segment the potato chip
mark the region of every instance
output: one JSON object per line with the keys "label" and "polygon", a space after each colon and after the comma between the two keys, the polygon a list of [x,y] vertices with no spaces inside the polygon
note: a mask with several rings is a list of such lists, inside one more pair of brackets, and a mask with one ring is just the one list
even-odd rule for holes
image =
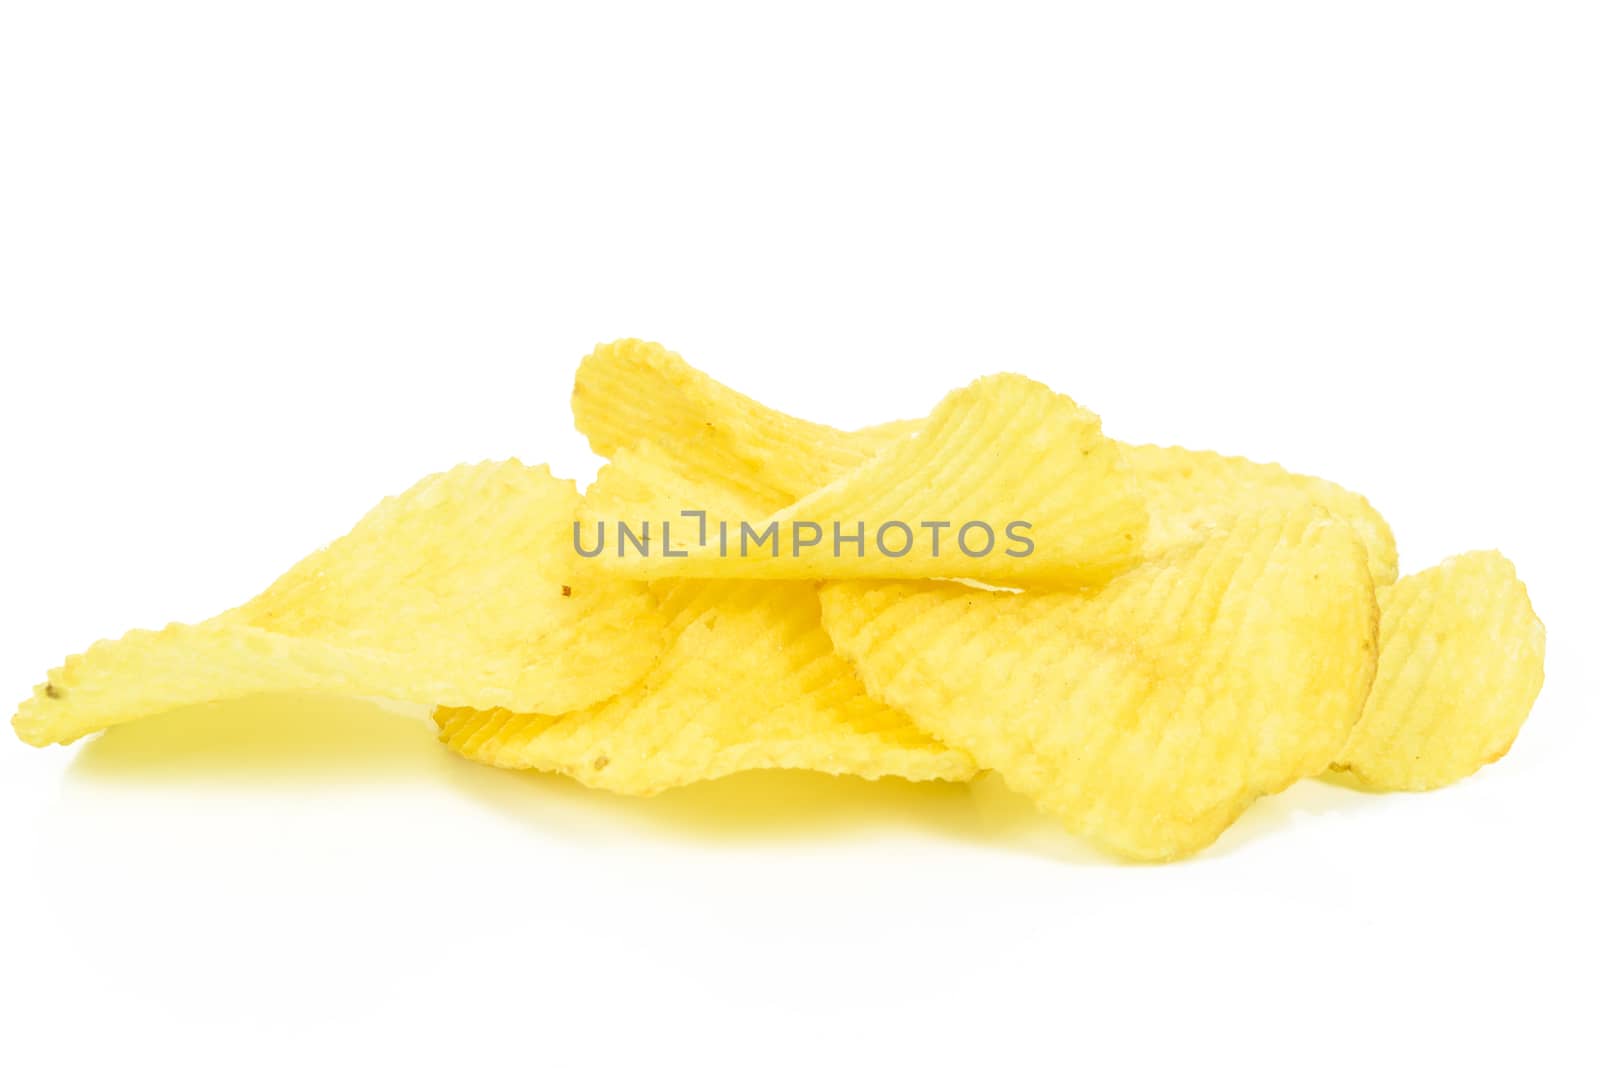
{"label": "potato chip", "polygon": [[[738,583],[694,580],[661,581],[652,586],[664,604],[669,650],[641,684],[593,708],[546,721],[501,710],[489,714],[444,707],[435,712],[443,741],[465,756],[498,766],[563,772],[592,785],[634,796],[756,768],[807,769],[869,778],[966,779],[976,771],[970,759],[927,737],[902,714],[868,697],[850,665],[837,655],[822,627],[816,586],[805,583]],[[585,495],[584,509],[627,518],[675,514],[691,499],[714,515],[746,513],[756,503],[726,484],[708,486],[692,482],[676,468],[675,458],[646,440],[618,449]]]}
{"label": "potato chip", "polygon": [[1024,579],[1033,585],[1096,583],[1127,568],[1141,557],[1146,520],[1141,494],[1119,447],[1101,435],[1098,417],[1044,386],[1018,375],[995,375],[950,394],[915,434],[895,440],[862,464],[786,508],[763,518],[745,517],[701,543],[664,544],[654,552],[629,551],[619,528],[610,565],[619,575],[722,578],[946,577],[957,575],[1001,586]]}
{"label": "potato chip", "polygon": [[1453,783],[1506,755],[1542,687],[1545,631],[1511,562],[1497,552],[1473,552],[1449,559],[1379,592],[1381,615],[1378,671],[1363,714],[1335,765],[1375,788],[1389,790],[1426,790]]}
{"label": "potato chip", "polygon": [[728,583],[689,580],[661,584],[672,641],[670,649],[639,685],[593,708],[553,718],[442,707],[435,714],[441,738],[454,752],[498,767],[561,772],[589,786],[637,796],[752,769],[802,769],[875,778],[966,780],[977,771],[970,758],[933,740],[899,712],[868,696],[850,664],[836,654],[821,625],[817,589],[808,583]]}
{"label": "potato chip", "polygon": [[[643,441],[618,449],[586,492],[579,509],[580,526],[574,537],[583,553],[597,553],[588,563],[597,569],[611,563],[622,528],[639,533],[639,550],[629,541],[628,551],[643,551],[644,539],[648,536],[650,552],[658,552],[664,539],[676,545],[699,541],[701,530],[714,531],[721,522],[735,522],[759,506],[758,501],[728,484],[702,482],[685,472],[676,457],[649,441]],[[602,550],[596,550],[604,528],[607,540]]]}
{"label": "potato chip", "polygon": [[1125,446],[1125,453],[1144,491],[1151,516],[1146,553],[1156,557],[1219,526],[1227,526],[1242,514],[1255,511],[1289,511],[1306,504],[1314,505],[1351,524],[1366,550],[1374,584],[1391,585],[1399,573],[1395,541],[1387,523],[1365,498],[1322,479],[1292,473],[1276,464],[1263,464],[1236,457],[1175,447]]}
{"label": "potato chip", "polygon": [[121,640],[100,642],[54,671],[12,719],[18,736],[32,744],[66,743],[111,725],[182,706],[267,692],[313,692],[333,696],[380,697],[426,704],[446,703],[551,715],[589,706],[634,684],[659,656],[665,639],[663,621],[646,586],[599,576],[573,578],[572,527],[579,499],[574,484],[514,461],[465,466],[424,479],[405,493],[380,503],[349,534],[303,560],[258,597],[203,624],[129,633]]}
{"label": "potato chip", "polygon": [[576,424],[597,454],[611,459],[619,449],[647,443],[671,454],[681,475],[692,482],[737,493],[755,503],[749,518],[782,508],[854,467],[883,445],[905,435],[904,423],[852,434],[776,412],[713,380],[658,344],[631,339],[598,346],[578,367],[572,401]]}
{"label": "potato chip", "polygon": [[1127,857],[1161,861],[1191,854],[1212,842],[1253,800],[1320,771],[1338,754],[1358,717],[1374,672],[1377,643],[1376,604],[1362,549],[1347,525],[1309,508],[1284,517],[1246,516],[1234,525],[1088,591],[993,593],[945,583],[844,583],[824,586],[823,621],[839,650],[858,667],[869,693],[902,710],[932,735],[966,752],[1078,834]]}
{"label": "potato chip", "polygon": [[1382,789],[1425,789],[1457,780],[1508,751],[1542,684],[1544,632],[1510,563],[1496,553],[1471,553],[1399,582],[1394,536],[1366,499],[1323,480],[1217,453],[1123,444],[1103,436],[1098,417],[1045,386],[1013,373],[989,376],[948,394],[928,417],[847,432],[777,412],[709,378],[657,344],[625,340],[598,347],[580,366],[571,404],[579,427],[608,462],[588,493],[517,462],[456,467],[380,504],[347,535],[298,564],[257,598],[207,621],[98,643],[52,672],[12,720],[22,739],[43,746],[181,706],[209,716],[237,699],[294,694],[431,706],[440,740],[462,756],[499,767],[563,773],[591,786],[634,797],[756,769],[796,769],[862,777],[966,781],[984,770],[1097,846],[1139,860],[1171,860],[1206,848],[1257,798],[1334,767]]}
{"label": "potato chip", "polygon": [[[795,419],[724,387],[657,345],[635,340],[599,346],[580,366],[573,402],[578,424],[597,453],[612,458],[618,449],[647,442],[671,459],[668,466],[683,479],[712,493],[725,488],[764,506],[734,519],[780,510],[843,476],[894,442],[920,429],[923,420],[906,420],[850,433]],[[1249,511],[1287,511],[1313,504],[1352,524],[1366,548],[1374,583],[1387,586],[1398,576],[1395,538],[1383,518],[1364,497],[1325,480],[1288,472],[1282,466],[1176,447],[1125,445],[1124,452],[1145,497],[1149,526],[1143,555],[1156,557]]]}

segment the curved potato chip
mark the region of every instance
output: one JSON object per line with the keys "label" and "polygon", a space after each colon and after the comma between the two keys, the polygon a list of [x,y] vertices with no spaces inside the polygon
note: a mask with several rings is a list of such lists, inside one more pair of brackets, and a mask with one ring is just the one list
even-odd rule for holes
{"label": "curved potato chip", "polygon": [[868,696],[850,664],[836,654],[821,624],[816,587],[802,583],[721,583],[689,580],[662,585],[673,645],[639,685],[593,708],[553,718],[443,707],[434,712],[441,738],[454,752],[498,767],[562,772],[589,786],[637,796],[752,769],[802,769],[875,778],[966,780],[976,772],[970,758],[928,737],[899,712]]}
{"label": "curved potato chip", "polygon": [[916,724],[1001,774],[1009,786],[1098,845],[1134,858],[1168,861],[1209,845],[1255,799],[1322,771],[1339,752],[1358,717],[1373,675],[1377,641],[1376,604],[1362,549],[1345,524],[1308,510],[1286,517],[1245,517],[1233,527],[1087,591],[1010,594],[939,584],[830,583],[822,592],[824,623],[839,650],[856,665],[871,694],[906,712]]}
{"label": "curved potato chip", "polygon": [[1175,447],[1141,445],[1123,447],[1145,494],[1151,517],[1146,552],[1153,557],[1200,537],[1210,528],[1228,525],[1245,512],[1287,512],[1306,504],[1314,505],[1351,524],[1367,553],[1374,584],[1393,584],[1398,573],[1398,559],[1393,535],[1385,520],[1364,497],[1323,479],[1291,473],[1278,464],[1263,464],[1241,458]]}
{"label": "curved potato chip", "polygon": [[1147,515],[1137,484],[1117,445],[1102,436],[1098,418],[1066,397],[1020,375],[995,375],[947,395],[917,432],[898,439],[840,478],[772,515],[731,525],[725,550],[721,530],[705,544],[678,543],[676,558],[663,543],[654,553],[628,552],[619,532],[610,566],[619,573],[643,577],[803,579],[863,577],[965,577],[993,584],[1074,584],[1101,581],[1136,563],[1142,550]]}
{"label": "curved potato chip", "polygon": [[622,448],[648,443],[670,452],[680,473],[692,482],[738,493],[755,504],[751,516],[781,508],[860,463],[879,448],[906,433],[904,423],[852,433],[789,416],[758,403],[709,377],[660,345],[631,339],[600,345],[579,365],[571,401],[576,424],[597,454],[611,459]]}
{"label": "curved potato chip", "polygon": [[[447,707],[435,711],[443,739],[464,756],[499,766],[564,772],[590,785],[638,795],[755,768],[796,768],[862,776],[965,779],[975,771],[970,760],[925,736],[901,714],[867,697],[850,665],[836,655],[821,625],[816,589],[810,584],[748,584],[674,579],[655,584],[669,622],[669,651],[641,684],[597,707],[541,723],[500,710],[486,715]],[[674,457],[647,439],[618,449],[585,495],[584,508],[626,518],[670,514],[692,499],[714,515],[746,513],[755,503],[728,485],[697,484],[678,470]]]}
{"label": "curved potato chip", "polygon": [[[602,571],[609,566],[623,527],[649,539],[649,551],[656,552],[664,541],[678,546],[699,540],[702,530],[715,530],[720,522],[735,522],[759,506],[759,500],[725,483],[707,483],[684,471],[675,455],[646,439],[617,449],[585,493],[578,513],[580,520],[573,536],[582,554],[600,553],[586,562],[586,566]],[[597,551],[604,528],[608,540]]]}
{"label": "curved potato chip", "polygon": [[98,643],[53,671],[12,719],[17,735],[32,744],[66,743],[111,725],[182,706],[267,692],[301,692],[517,709],[522,712],[554,714],[588,706],[628,687],[645,673],[663,648],[663,624],[647,586],[603,577],[572,580],[571,527],[579,500],[574,484],[512,461],[463,466],[423,479],[404,494],[381,502],[345,536],[303,560],[254,600],[197,626],[176,625]]}
{"label": "curved potato chip", "polygon": [[1378,671],[1363,714],[1335,764],[1374,788],[1390,790],[1426,790],[1456,782],[1504,755],[1511,747],[1542,686],[1545,631],[1511,562],[1497,552],[1474,552],[1454,557],[1378,592],[1381,613]]}
{"label": "curved potato chip", "polygon": [[[850,433],[795,419],[728,389],[658,345],[634,340],[598,346],[580,367],[572,401],[578,424],[598,454],[613,458],[619,449],[647,442],[661,449],[681,478],[715,493],[718,488],[735,492],[759,505],[735,520],[782,509],[843,476],[891,444],[919,430],[924,420],[906,420]],[[1175,447],[1124,445],[1124,453],[1139,482],[1149,514],[1144,556],[1158,556],[1250,511],[1285,512],[1313,504],[1352,524],[1366,548],[1374,583],[1387,586],[1399,575],[1394,536],[1383,518],[1364,497],[1322,479],[1290,472],[1278,465]]]}

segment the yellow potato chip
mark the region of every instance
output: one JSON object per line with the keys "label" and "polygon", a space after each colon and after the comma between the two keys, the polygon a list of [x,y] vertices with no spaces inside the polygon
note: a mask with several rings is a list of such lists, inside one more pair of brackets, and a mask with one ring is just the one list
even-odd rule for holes
{"label": "yellow potato chip", "polygon": [[[812,584],[671,580],[655,583],[668,624],[668,652],[638,686],[597,706],[542,723],[502,710],[487,714],[445,707],[435,712],[443,740],[462,755],[498,766],[564,772],[590,785],[636,795],[756,768],[806,769],[867,777],[966,779],[975,771],[969,757],[952,752],[917,729],[903,715],[866,696],[851,666],[836,655],[821,625],[817,591]],[[584,510],[631,518],[674,514],[691,499],[714,515],[746,513],[756,502],[726,484],[700,485],[680,472],[673,456],[646,439],[618,449],[585,495]]]}
{"label": "yellow potato chip", "polygon": [[[702,530],[715,531],[721,522],[736,522],[760,506],[757,499],[725,483],[703,483],[684,471],[675,456],[648,440],[617,449],[586,492],[579,509],[580,525],[574,536],[579,559],[587,557],[596,570],[610,565],[616,556],[618,541],[626,538],[621,529],[638,534],[638,542],[626,540],[627,551],[642,553],[648,536],[650,552],[659,552],[664,540],[678,546],[699,540]],[[599,543],[604,529],[605,543]]]}
{"label": "yellow potato chip", "polygon": [[1019,594],[976,590],[947,583],[839,583],[823,587],[823,621],[841,653],[856,664],[869,693],[906,712],[919,726],[1001,774],[1009,786],[1095,844],[1134,858],[1165,861],[1192,853],[1211,843],[1254,800],[1323,770],[1342,747],[1357,719],[1373,675],[1377,644],[1377,609],[1363,551],[1348,526],[1307,508],[1287,517],[1245,516],[1233,526],[1088,591]]}
{"label": "yellow potato chip", "polygon": [[100,642],[52,672],[12,719],[18,736],[32,744],[66,743],[105,727],[182,706],[267,692],[302,692],[514,709],[526,713],[555,714],[591,705],[634,684],[659,656],[665,639],[663,621],[645,585],[598,576],[574,579],[571,535],[579,497],[573,484],[512,461],[465,466],[430,477],[374,508],[349,534],[303,560],[253,601],[198,625],[132,632],[120,640]]}
{"label": "yellow potato chip", "polygon": [[1381,615],[1378,671],[1363,714],[1336,763],[1372,787],[1390,790],[1426,790],[1456,782],[1504,755],[1510,748],[1542,687],[1545,631],[1511,562],[1497,552],[1473,552],[1449,559],[1379,592]]}
{"label": "yellow potato chip", "polygon": [[601,345],[579,365],[572,400],[576,424],[597,454],[611,459],[621,449],[646,443],[671,454],[681,475],[692,482],[737,493],[754,504],[750,517],[779,509],[859,464],[877,449],[906,433],[902,423],[852,434],[789,416],[764,406],[708,377],[659,345],[632,339]]}
{"label": "yellow potato chip", "polygon": [[949,394],[916,433],[899,438],[839,478],[774,514],[757,518],[746,514],[727,528],[712,531],[707,541],[658,542],[651,553],[628,544],[620,527],[613,531],[610,565],[617,573],[645,577],[804,579],[851,577],[965,577],[993,584],[1076,584],[1101,581],[1136,563],[1142,550],[1146,519],[1141,493],[1119,447],[1101,435],[1098,417],[1044,386],[1018,375],[995,375]]}
{"label": "yellow potato chip", "polygon": [[1125,446],[1125,453],[1144,491],[1151,516],[1146,553],[1156,557],[1217,527],[1230,525],[1238,516],[1251,512],[1290,511],[1305,504],[1314,505],[1351,524],[1366,550],[1374,582],[1380,586],[1393,583],[1399,571],[1395,541],[1387,523],[1365,498],[1322,479],[1291,473],[1276,464],[1263,464],[1236,457],[1175,447]]}
{"label": "yellow potato chip", "polygon": [[782,414],[716,382],[658,345],[626,340],[598,347],[580,366],[572,401],[577,424],[608,463],[588,493],[518,462],[457,467],[380,504],[346,536],[303,560],[254,600],[206,621],[99,643],[52,672],[12,719],[20,738],[43,746],[181,706],[206,715],[283,694],[432,705],[440,739],[460,755],[495,766],[563,773],[591,786],[634,797],[759,768],[964,782],[984,769],[1097,846],[1140,860],[1171,860],[1206,848],[1257,798],[1334,767],[1381,789],[1424,789],[1459,780],[1509,750],[1543,682],[1544,631],[1511,564],[1497,553],[1471,553],[1399,582],[1393,533],[1363,496],[1277,466],[1184,449],[1126,445],[1104,437],[1098,417],[1041,384],[1011,373],[989,376],[948,394],[928,417],[848,432]]}
{"label": "yellow potato chip", "polygon": [[[579,368],[573,402],[578,424],[598,454],[613,458],[619,449],[648,443],[670,460],[664,467],[709,494],[729,490],[758,505],[732,520],[775,512],[841,478],[886,447],[922,428],[923,420],[906,420],[850,433],[792,418],[723,386],[657,345],[634,340],[598,346]],[[1394,538],[1385,520],[1365,498],[1326,480],[1285,471],[1281,466],[1175,447],[1127,444],[1123,450],[1144,496],[1149,517],[1144,556],[1156,557],[1248,512],[1288,512],[1308,503],[1352,524],[1366,548],[1374,583],[1387,586],[1398,576],[1398,561]]]}
{"label": "yellow potato chip", "polygon": [[434,713],[442,741],[459,754],[496,767],[562,772],[592,787],[638,796],[752,769],[803,769],[873,778],[966,780],[976,772],[970,758],[933,740],[899,713],[868,696],[850,664],[837,655],[821,626],[817,589],[806,583],[724,583],[689,580],[660,584],[673,644],[653,670],[636,687],[590,709],[553,718],[442,707]]}

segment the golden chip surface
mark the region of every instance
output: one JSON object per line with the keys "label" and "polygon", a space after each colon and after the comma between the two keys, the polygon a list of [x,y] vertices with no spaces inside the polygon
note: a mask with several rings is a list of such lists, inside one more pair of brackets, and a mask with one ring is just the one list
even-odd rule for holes
{"label": "golden chip surface", "polygon": [[1126,445],[1103,436],[1099,417],[1045,386],[1013,373],[989,376],[948,394],[928,417],[849,432],[788,416],[718,383],[657,344],[622,341],[598,347],[580,366],[571,403],[579,427],[608,462],[588,492],[516,461],[458,466],[379,504],[344,537],[304,559],[257,598],[206,621],[99,642],[50,673],[12,719],[19,738],[41,746],[172,709],[282,693],[432,704],[439,738],[458,754],[493,766],[563,773],[591,786],[634,797],[756,769],[799,769],[862,777],[965,781],[986,770],[1091,843],[1129,858],[1170,861],[1207,847],[1257,798],[1334,767],[1377,789],[1424,790],[1460,780],[1509,750],[1543,683],[1544,630],[1511,563],[1497,552],[1468,553],[1400,581],[1391,529],[1364,496],[1274,465],[1172,447]]}
{"label": "golden chip surface", "polygon": [[750,519],[785,506],[854,468],[883,445],[904,435],[905,423],[851,433],[799,419],[767,407],[719,383],[658,344],[632,339],[599,345],[578,367],[572,400],[575,421],[596,454],[612,459],[620,449],[646,444],[670,453],[684,478],[697,484],[724,489],[752,502]]}
{"label": "golden chip surface", "polygon": [[[816,584],[727,582],[687,579],[653,583],[666,623],[666,653],[640,684],[596,706],[553,719],[446,707],[435,712],[441,739],[458,753],[493,766],[563,772],[589,785],[638,796],[742,771],[769,768],[804,769],[859,776],[965,780],[976,771],[971,759],[933,740],[900,713],[867,696],[851,665],[838,656],[822,626]],[[689,481],[670,456],[646,439],[618,449],[585,495],[584,511],[629,518],[674,514],[692,500],[714,517],[746,512],[755,502],[726,484],[707,486]]]}
{"label": "golden chip surface", "polygon": [[131,632],[120,640],[100,642],[53,671],[12,719],[18,736],[31,744],[67,743],[105,727],[177,707],[262,693],[295,692],[506,708],[548,715],[586,707],[633,684],[658,657],[665,641],[662,621],[646,586],[597,575],[575,578],[570,529],[580,500],[573,483],[553,478],[548,470],[513,461],[462,466],[430,477],[378,505],[345,536],[303,560],[254,600],[201,624]]}
{"label": "golden chip surface", "polygon": [[1511,562],[1497,552],[1473,552],[1451,558],[1379,592],[1381,617],[1379,669],[1363,715],[1335,764],[1377,789],[1422,791],[1453,783],[1508,752],[1542,687],[1545,631]]}
{"label": "golden chip surface", "polygon": [[862,577],[965,577],[993,584],[1067,585],[1101,581],[1133,565],[1141,558],[1147,520],[1143,498],[1119,446],[1101,434],[1099,419],[1064,396],[1019,375],[995,375],[949,394],[915,433],[898,438],[837,479],[769,516],[744,515],[728,529],[711,532],[707,544],[679,542],[679,556],[628,550],[620,536],[614,537],[615,554],[601,555],[615,573],[644,577],[807,579]]}
{"label": "golden chip surface", "polygon": [[803,769],[873,778],[966,780],[977,771],[971,758],[932,739],[901,713],[868,696],[851,665],[837,654],[821,625],[817,590],[808,583],[727,583],[687,580],[661,586],[672,639],[668,652],[639,685],[593,708],[552,718],[441,707],[435,714],[442,741],[459,754],[498,767],[561,772],[593,787],[636,796],[753,769]]}
{"label": "golden chip surface", "polygon": [[840,651],[858,666],[868,690],[950,745],[963,749],[1073,831],[1108,849],[1138,859],[1167,860],[1193,853],[1213,841],[1253,800],[1322,770],[1341,749],[1359,715],[1374,673],[1378,614],[1364,552],[1347,525],[1304,509],[1288,517],[1255,516],[1088,591],[1010,594],[937,583],[832,583],[823,590],[824,622]]}
{"label": "golden chip surface", "polygon": [[[647,445],[659,451],[684,481],[709,493],[732,492],[756,505],[738,519],[776,512],[841,478],[891,444],[920,430],[924,420],[905,420],[849,433],[795,418],[765,406],[714,381],[657,344],[621,340],[598,348],[580,365],[573,400],[578,425],[598,454],[613,458],[619,449]],[[1148,514],[1144,556],[1159,556],[1248,512],[1286,512],[1310,504],[1352,524],[1367,551],[1374,583],[1387,586],[1399,575],[1396,545],[1388,524],[1367,499],[1326,480],[1287,471],[1279,465],[1171,446],[1123,445],[1124,456],[1138,481]],[[1020,432],[1009,436],[1008,448],[1026,439]]]}
{"label": "golden chip surface", "polygon": [[1385,586],[1395,581],[1398,573],[1398,557],[1393,535],[1386,521],[1364,497],[1325,480],[1290,472],[1276,464],[1262,464],[1241,458],[1175,447],[1125,446],[1125,453],[1141,484],[1152,517],[1145,551],[1152,556],[1160,555],[1220,526],[1229,526],[1238,516],[1251,512],[1291,511],[1305,505],[1314,505],[1351,524],[1366,551],[1374,583]]}

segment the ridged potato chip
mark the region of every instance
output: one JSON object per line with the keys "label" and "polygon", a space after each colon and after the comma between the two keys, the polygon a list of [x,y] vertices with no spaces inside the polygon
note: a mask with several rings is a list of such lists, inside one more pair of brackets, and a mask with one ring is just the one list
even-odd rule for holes
{"label": "ridged potato chip", "polygon": [[1504,755],[1510,749],[1542,686],[1545,631],[1511,562],[1497,552],[1475,552],[1456,556],[1378,592],[1381,616],[1378,670],[1364,713],[1335,764],[1378,790],[1426,790],[1454,783]]}
{"label": "ridged potato chip", "polygon": [[345,536],[300,562],[260,596],[205,623],[131,632],[121,640],[98,643],[53,671],[12,719],[17,735],[31,744],[67,743],[105,727],[177,707],[262,693],[299,692],[514,709],[526,713],[555,714],[589,706],[628,687],[645,674],[663,649],[665,626],[647,586],[600,576],[574,577],[570,538],[579,498],[573,484],[514,461],[464,466],[424,479],[405,493],[380,503]]}
{"label": "ridged potato chip", "polygon": [[1398,558],[1393,534],[1384,518],[1361,496],[1323,479],[1291,473],[1277,464],[1264,464],[1211,452],[1147,445],[1125,446],[1125,453],[1144,491],[1151,516],[1146,553],[1156,557],[1248,512],[1288,511],[1307,504],[1321,507],[1335,517],[1350,523],[1366,550],[1374,583],[1380,585],[1392,584],[1398,575]]}
{"label": "ridged potato chip", "polygon": [[726,533],[718,529],[705,543],[678,543],[676,558],[661,544],[655,553],[628,552],[619,533],[610,565],[618,574],[647,577],[802,579],[862,577],[965,577],[1001,586],[1024,578],[1032,585],[1100,582],[1136,563],[1142,551],[1146,520],[1142,496],[1118,445],[1101,436],[1099,418],[1049,388],[1018,375],[995,375],[949,394],[915,433],[897,439],[838,479],[764,518],[746,515]]}
{"label": "ridged potato chip", "polygon": [[575,546],[584,554],[595,552],[596,541],[603,526],[609,539],[600,554],[586,560],[583,566],[601,571],[610,565],[622,526],[643,536],[648,523],[649,551],[659,552],[663,538],[669,538],[674,545],[697,540],[702,527],[711,532],[722,522],[734,522],[757,506],[754,498],[725,483],[702,483],[680,465],[677,457],[649,441],[641,441],[617,450],[586,492],[579,509],[579,525],[574,531]]}
{"label": "ridged potato chip", "polygon": [[[620,448],[646,443],[658,449],[682,479],[713,493],[726,489],[762,506],[739,518],[775,512],[841,478],[892,443],[919,430],[923,420],[908,420],[852,432],[795,419],[724,387],[659,345],[634,340],[599,346],[580,366],[572,403],[579,427],[598,454],[612,458]],[[1144,494],[1148,517],[1144,556],[1156,557],[1249,511],[1291,511],[1303,505],[1315,505],[1352,524],[1366,548],[1374,583],[1387,586],[1398,577],[1398,559],[1392,531],[1366,498],[1325,480],[1289,472],[1278,465],[1176,447],[1123,445],[1124,454]]]}
{"label": "ridged potato chip", "polygon": [[591,709],[552,718],[441,707],[435,714],[441,738],[452,750],[480,762],[506,768],[562,772],[587,785],[637,797],[753,769],[805,769],[866,777],[966,780],[977,771],[971,758],[930,738],[901,713],[868,696],[850,664],[837,655],[821,625],[817,590],[809,583],[727,583],[689,580],[661,584],[672,640],[668,652],[639,685]]}
{"label": "ridged potato chip", "polygon": [[856,665],[870,693],[900,709],[934,736],[968,753],[1073,831],[1108,849],[1141,860],[1168,860],[1193,853],[1212,842],[1252,801],[1326,768],[1355,726],[1373,676],[1377,645],[1377,610],[1364,553],[1348,526],[1313,510],[1282,517],[1245,516],[1232,527],[1089,590],[1048,593],[989,592],[943,583],[839,583],[823,588],[823,620],[838,649]]}
{"label": "ridged potato chip", "polygon": [[861,463],[884,445],[905,435],[907,424],[895,424],[852,433],[793,417],[764,406],[716,381],[659,345],[635,339],[600,345],[578,367],[572,400],[575,423],[597,454],[612,459],[620,449],[647,443],[671,455],[681,476],[696,484],[722,488],[752,502],[749,519],[786,506]]}
{"label": "ridged potato chip", "polygon": [[[867,696],[851,665],[838,656],[821,625],[817,587],[809,583],[744,583],[686,579],[654,583],[667,623],[667,652],[640,684],[597,706],[555,718],[441,707],[435,714],[441,737],[456,753],[500,767],[562,772],[588,785],[637,796],[747,770],[771,768],[802,769],[857,776],[965,780],[976,772],[970,758],[931,739],[900,713]],[[696,485],[676,469],[673,458],[646,440],[618,449],[585,495],[585,509],[622,517],[673,515],[691,499],[714,516],[747,511],[754,503],[727,485]]]}
{"label": "ridged potato chip", "polygon": [[571,404],[579,427],[608,463],[588,492],[517,462],[456,467],[380,504],[347,535],[299,563],[257,598],[210,620],[98,643],[50,673],[12,720],[19,737],[41,746],[170,709],[287,693],[432,705],[440,739],[458,754],[494,766],[562,773],[589,785],[633,797],[755,769],[800,769],[860,777],[966,781],[985,769],[1098,847],[1138,860],[1173,860],[1207,847],[1257,798],[1333,767],[1380,789],[1426,789],[1458,780],[1508,751],[1542,684],[1544,632],[1510,563],[1496,553],[1471,553],[1400,581],[1393,533],[1365,498],[1325,481],[1231,456],[1123,443],[1104,437],[1098,417],[1039,383],[1008,373],[950,392],[928,417],[849,432],[788,416],[721,385],[657,344],[625,340],[598,347],[580,366]]}

